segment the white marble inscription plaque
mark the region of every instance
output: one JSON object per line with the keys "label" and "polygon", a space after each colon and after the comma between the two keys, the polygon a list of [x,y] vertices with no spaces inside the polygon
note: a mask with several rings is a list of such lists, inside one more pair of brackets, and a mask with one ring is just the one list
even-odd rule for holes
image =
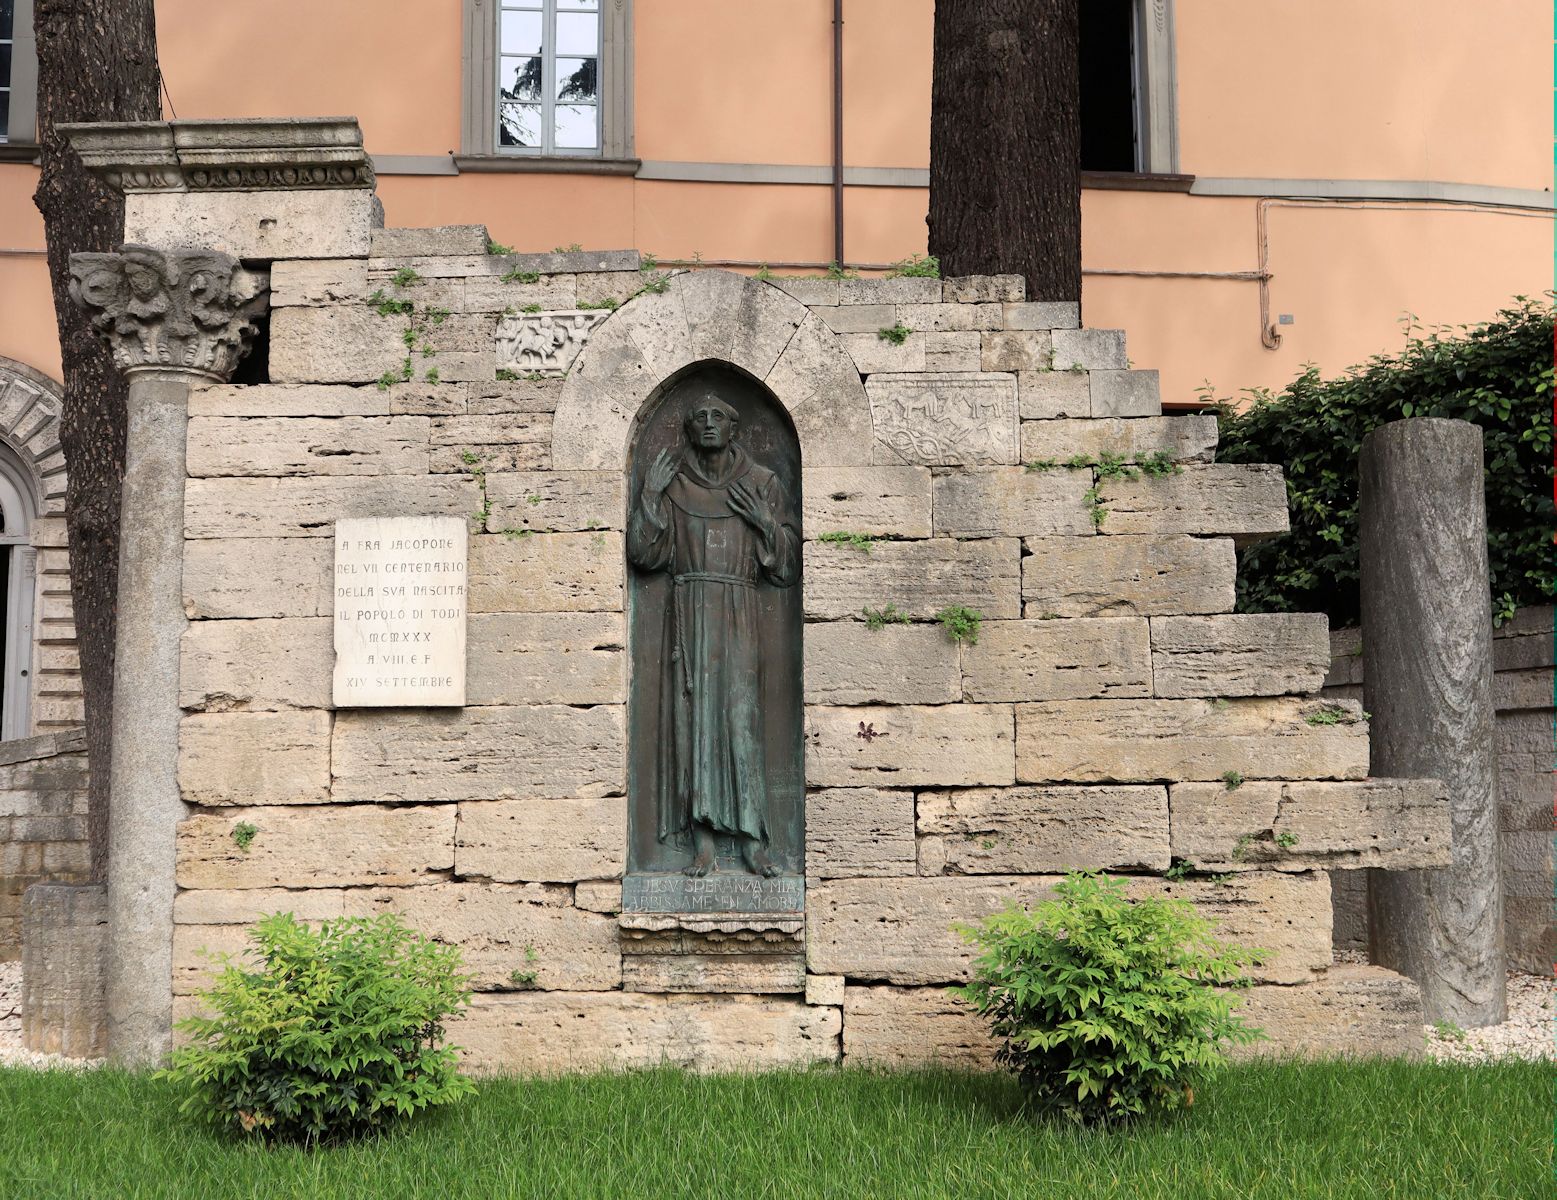
{"label": "white marble inscription plaque", "polygon": [[463,517],[418,517],[342,519],[336,522],[334,570],[334,703],[337,708],[463,706],[466,700],[467,527]]}

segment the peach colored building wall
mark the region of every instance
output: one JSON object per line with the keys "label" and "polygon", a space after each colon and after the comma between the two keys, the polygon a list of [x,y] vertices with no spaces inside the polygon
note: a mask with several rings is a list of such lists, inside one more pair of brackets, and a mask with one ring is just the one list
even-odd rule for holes
{"label": "peach colored building wall", "polygon": [[[1190,403],[1204,380],[1223,393],[1284,383],[1310,360],[1331,372],[1401,343],[1400,314],[1448,324],[1484,318],[1516,294],[1537,294],[1551,285],[1552,223],[1548,138],[1548,10],[1537,0],[1304,0],[1176,0],[1178,166],[1189,192],[1088,188],[1083,195],[1084,316],[1089,325],[1127,328],[1135,363],[1161,368],[1165,402]],[[822,265],[831,258],[831,0],[637,0],[633,17],[632,139],[640,175],[453,172],[461,137],[463,0],[274,0],[248,5],[158,0],[162,70],[179,117],[356,114],[380,167],[379,191],[393,226],[485,222],[496,238],[524,251],[568,244],[644,248],[665,259]],[[926,250],[932,0],[845,0],[845,165],[874,176],[846,187],[846,257],[866,269]],[[0,352],[58,378],[59,368],[30,165],[0,162]],[[1274,349],[1262,340],[1260,208],[1263,202],[1269,319],[1292,317]],[[755,182],[720,182],[707,164],[742,164]],[[775,168],[812,168],[811,183],[774,182]],[[1322,192],[1350,199],[1268,200]]]}

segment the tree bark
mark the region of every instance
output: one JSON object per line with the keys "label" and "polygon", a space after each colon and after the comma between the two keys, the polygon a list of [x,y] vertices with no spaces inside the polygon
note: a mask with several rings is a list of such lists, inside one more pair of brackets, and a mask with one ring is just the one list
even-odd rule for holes
{"label": "tree bark", "polygon": [[64,381],[61,440],[68,471],[66,506],[74,618],[81,665],[90,778],[88,832],[94,880],[103,880],[106,866],[120,498],[126,439],[126,386],[106,346],[90,328],[88,315],[71,302],[69,260],[73,252],[114,250],[122,238],[124,198],[88,173],[55,126],[84,121],[153,121],[161,118],[153,0],[36,0],[34,21],[38,59],[38,120],[42,170],[34,200],[44,219],[50,277],[60,341]]}
{"label": "tree bark", "polygon": [[1081,293],[1080,201],[1079,0],[935,0],[928,251],[940,260],[942,276],[1011,273],[1025,275],[1029,299],[1079,302]]}

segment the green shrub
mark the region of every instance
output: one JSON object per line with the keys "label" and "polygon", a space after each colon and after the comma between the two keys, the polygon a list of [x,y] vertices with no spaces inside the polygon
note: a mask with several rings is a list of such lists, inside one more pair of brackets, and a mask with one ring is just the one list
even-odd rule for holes
{"label": "green shrub", "polygon": [[455,947],[443,947],[407,928],[395,915],[327,921],[314,930],[283,913],[262,918],[252,929],[251,963],[225,954],[214,957],[224,968],[202,999],[214,1015],[191,1017],[178,1024],[193,1040],[176,1052],[166,1075],[190,1089],[180,1108],[233,1131],[267,1138],[316,1141],[360,1133],[433,1105],[447,1104],[475,1090],[470,1081],[456,1071],[455,1048],[441,1045],[445,1020],[467,1006],[471,994]]}
{"label": "green shrub", "polygon": [[1292,531],[1241,551],[1238,574],[1239,611],[1325,611],[1338,626],[1359,620],[1358,460],[1362,439],[1376,427],[1409,416],[1460,418],[1482,427],[1492,608],[1500,621],[1521,605],[1549,603],[1557,582],[1557,561],[1549,551],[1554,523],[1552,421],[1554,308],[1549,304],[1521,298],[1520,304],[1479,325],[1427,330],[1408,324],[1406,349],[1396,355],[1381,355],[1335,379],[1325,380],[1311,366],[1278,395],[1251,389],[1253,406],[1240,413],[1221,403],[1219,462],[1276,462],[1285,468]]}
{"label": "green shrub", "polygon": [[1123,880],[1078,871],[1056,885],[1053,898],[1027,911],[1014,907],[958,931],[980,949],[971,983],[951,989],[991,1023],[1001,1063],[1011,1069],[1040,1108],[1086,1123],[1110,1124],[1157,1109],[1193,1103],[1193,1087],[1225,1061],[1224,1044],[1248,1043],[1262,1036],[1235,1015],[1237,996],[1224,988],[1246,986],[1242,969],[1264,955],[1212,939],[1211,924],[1184,901],[1155,896],[1128,899]]}

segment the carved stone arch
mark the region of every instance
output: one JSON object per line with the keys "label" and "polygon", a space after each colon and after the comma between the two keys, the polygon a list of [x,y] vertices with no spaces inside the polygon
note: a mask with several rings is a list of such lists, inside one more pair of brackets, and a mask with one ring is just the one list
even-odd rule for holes
{"label": "carved stone arch", "polygon": [[727,362],[764,384],[786,409],[797,434],[805,467],[865,466],[871,463],[872,429],[870,409],[859,371],[843,343],[807,306],[767,282],[721,270],[676,273],[663,293],[644,293],[623,306],[593,332],[565,381],[554,420],[552,454],[554,469],[621,470],[626,463],[631,434],[639,408],[673,376],[699,362]]}
{"label": "carved stone arch", "polygon": [[44,374],[13,360],[0,357],[0,437],[14,452],[31,480],[38,518],[63,517],[66,486],[66,465],[59,439],[63,388]]}

